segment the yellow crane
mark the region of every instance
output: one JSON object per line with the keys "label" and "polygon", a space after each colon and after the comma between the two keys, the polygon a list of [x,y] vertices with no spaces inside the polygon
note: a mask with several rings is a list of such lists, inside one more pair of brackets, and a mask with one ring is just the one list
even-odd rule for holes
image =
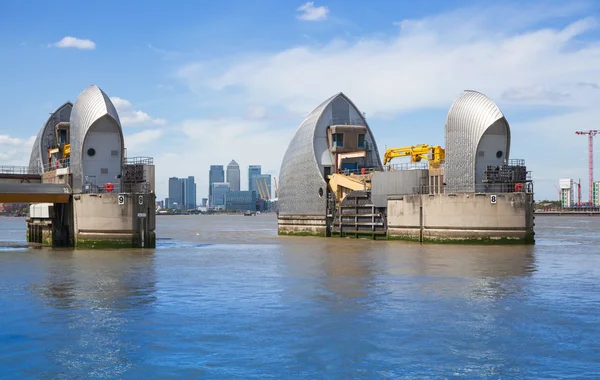
{"label": "yellow crane", "polygon": [[260,198],[266,200],[270,200],[270,194],[267,180],[266,178],[262,178],[262,182],[261,179],[258,178],[255,180],[257,189],[259,193]]}
{"label": "yellow crane", "polygon": [[271,198],[271,194],[269,190],[269,186],[268,182],[266,178],[263,178],[264,190],[266,197],[265,199],[268,200],[272,199]]}
{"label": "yellow crane", "polygon": [[257,191],[258,189],[258,195],[260,199],[264,199],[265,198],[264,193],[262,187],[262,185],[258,178],[255,180]]}
{"label": "yellow crane", "polygon": [[440,146],[430,146],[426,144],[420,144],[418,145],[401,147],[399,148],[391,148],[386,150],[383,164],[385,165],[390,162],[393,158],[411,156],[411,162],[419,162],[423,159],[428,160],[430,168],[439,168],[441,163],[443,163],[445,159],[445,150]]}

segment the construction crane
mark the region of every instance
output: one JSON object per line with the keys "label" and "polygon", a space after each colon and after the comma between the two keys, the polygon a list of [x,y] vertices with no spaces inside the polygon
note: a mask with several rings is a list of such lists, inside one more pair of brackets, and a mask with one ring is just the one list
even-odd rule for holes
{"label": "construction crane", "polygon": [[555,189],[557,190],[558,198],[559,201],[562,202],[562,192],[560,188],[558,186],[554,185]]}
{"label": "construction crane", "polygon": [[265,197],[262,187],[262,183],[260,182],[258,178],[255,181],[257,190],[258,190],[259,195],[260,199],[264,199]]}
{"label": "construction crane", "polygon": [[262,178],[262,182],[260,178],[256,178],[256,185],[259,192],[259,194],[260,198],[266,200],[270,200],[270,194],[267,180],[266,178]]}
{"label": "construction crane", "polygon": [[578,135],[588,135],[588,150],[589,172],[588,174],[589,178],[589,202],[590,206],[593,205],[593,139],[595,135],[600,134],[600,130],[590,130],[586,131],[576,131],[575,133]]}
{"label": "construction crane", "polygon": [[439,168],[441,163],[443,163],[445,159],[445,150],[439,146],[430,146],[426,144],[420,144],[418,145],[401,147],[399,148],[391,148],[386,150],[383,164],[385,165],[394,158],[399,157],[404,157],[411,156],[411,162],[419,162],[423,159],[428,160],[430,168]]}
{"label": "construction crane", "polygon": [[272,199],[271,198],[271,194],[269,186],[266,178],[263,178],[264,190],[266,197],[265,199],[268,200]]}

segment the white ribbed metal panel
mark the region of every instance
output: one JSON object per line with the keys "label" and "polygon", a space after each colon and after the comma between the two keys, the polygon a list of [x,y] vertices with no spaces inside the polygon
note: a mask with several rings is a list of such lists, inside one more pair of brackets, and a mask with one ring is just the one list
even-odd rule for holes
{"label": "white ribbed metal panel", "polygon": [[453,103],[447,116],[445,127],[445,148],[446,152],[445,165],[445,181],[447,191],[474,191],[476,175],[475,171],[478,145],[487,129],[500,119],[504,120],[508,134],[504,150],[506,159],[508,160],[510,151],[510,128],[502,113],[495,103],[479,92],[466,90]]}
{"label": "white ribbed metal panel", "polygon": [[[367,161],[375,167],[382,167],[375,141],[366,121],[358,109],[342,92],[331,97],[322,103],[314,110],[309,115],[300,125],[290,143],[284,157],[280,172],[279,195],[279,211],[281,215],[300,215],[325,216],[326,212],[326,202],[327,184],[323,177],[323,168],[318,163],[315,150],[315,135],[326,135],[325,129],[330,124],[360,123],[367,126],[368,134],[366,140],[373,145]],[[346,112],[336,109],[336,120],[333,120],[331,106],[338,97],[350,104]],[[351,114],[359,115],[360,120],[351,120]],[[319,189],[323,189],[323,196],[319,196]],[[321,121],[326,115],[328,119]],[[317,132],[317,128],[324,129]]]}
{"label": "white ribbed metal panel", "polygon": [[79,96],[75,102],[72,109],[70,122],[71,166],[71,170],[73,182],[73,192],[80,192],[82,188],[83,174],[83,150],[85,138],[89,130],[96,121],[104,117],[111,117],[116,123],[119,130],[121,141],[121,157],[123,157],[124,151],[124,143],[121,125],[116,109],[109,98],[98,86],[92,85],[83,91]]}
{"label": "white ribbed metal panel", "polygon": [[54,128],[58,122],[67,122],[70,120],[70,116],[73,105],[71,102],[66,102],[56,109],[48,118],[40,130],[33,145],[30,157],[29,168],[32,173],[42,174],[44,170],[44,165],[46,164],[48,144],[48,138],[54,138]]}

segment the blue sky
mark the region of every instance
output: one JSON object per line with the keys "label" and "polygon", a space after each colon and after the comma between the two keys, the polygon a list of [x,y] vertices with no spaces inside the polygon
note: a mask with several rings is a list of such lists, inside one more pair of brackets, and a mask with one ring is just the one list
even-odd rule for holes
{"label": "blue sky", "polygon": [[287,145],[301,120],[324,99],[337,92],[345,92],[366,115],[380,148],[426,143],[444,145],[444,118],[455,97],[466,88],[483,92],[500,106],[512,128],[511,158],[525,158],[535,180],[537,199],[557,198],[555,187],[560,177],[582,178],[584,199],[587,195],[587,139],[574,134],[575,130],[600,129],[600,39],[598,19],[600,2],[418,1],[259,1],[82,2],[0,1],[0,111],[5,116],[0,124],[0,164],[27,165],[33,138],[50,112],[67,100],[73,101],[90,84],[98,84],[113,100],[121,115],[129,156],[148,155],[156,158],[158,198],[166,197],[168,176],[196,176],[200,199],[208,190],[208,166],[236,160],[242,168],[242,184],[247,183],[245,168],[255,163],[276,177]]}

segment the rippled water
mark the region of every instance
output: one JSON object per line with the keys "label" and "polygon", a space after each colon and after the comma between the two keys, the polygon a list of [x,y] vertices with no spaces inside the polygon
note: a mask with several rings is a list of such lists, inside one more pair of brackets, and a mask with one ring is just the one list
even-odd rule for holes
{"label": "rippled water", "polygon": [[600,218],[537,217],[537,245],[529,247],[486,247],[338,239],[277,237],[275,217],[264,215],[255,217],[231,216],[162,216],[158,218],[158,247],[154,250],[91,251],[60,249],[29,249],[24,246],[25,219],[0,217],[0,298],[0,378],[33,379],[124,378],[430,378],[458,377],[473,378],[600,378]]}

